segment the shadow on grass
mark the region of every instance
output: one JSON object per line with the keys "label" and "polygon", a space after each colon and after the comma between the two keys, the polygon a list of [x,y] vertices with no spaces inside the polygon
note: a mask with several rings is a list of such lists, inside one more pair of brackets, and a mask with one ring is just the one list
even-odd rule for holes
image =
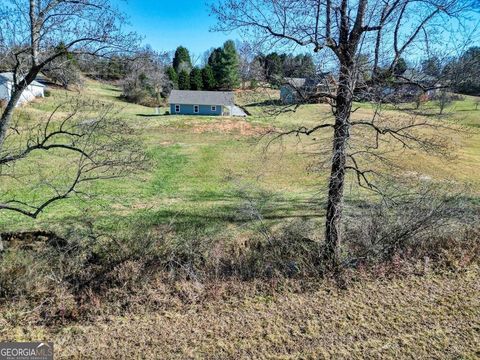
{"label": "shadow on grass", "polygon": [[324,217],[323,203],[313,200],[306,199],[270,198],[264,194],[249,195],[249,199],[233,194],[210,194],[201,200],[196,196],[189,199],[185,199],[186,207],[178,210],[172,209],[149,210],[144,219],[152,226],[163,224],[171,224],[177,232],[189,232],[193,230],[208,233],[216,233],[231,225],[240,226],[262,222],[271,225],[282,222],[289,219],[302,218],[314,219]]}

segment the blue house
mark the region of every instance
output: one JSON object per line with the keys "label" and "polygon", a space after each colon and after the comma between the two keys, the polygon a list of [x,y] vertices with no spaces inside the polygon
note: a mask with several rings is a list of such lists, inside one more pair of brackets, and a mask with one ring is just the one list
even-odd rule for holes
{"label": "blue house", "polygon": [[207,115],[212,116],[231,115],[232,111],[235,107],[234,100],[234,92],[210,91],[176,90],[172,90],[169,98],[170,114],[187,115]]}

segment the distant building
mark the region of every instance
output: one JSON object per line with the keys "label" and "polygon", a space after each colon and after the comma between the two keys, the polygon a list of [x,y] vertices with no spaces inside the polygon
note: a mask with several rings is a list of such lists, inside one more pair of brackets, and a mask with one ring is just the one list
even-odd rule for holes
{"label": "distant building", "polygon": [[[44,92],[45,86],[37,81],[33,81],[22,93],[22,94],[16,105],[17,106],[24,103],[31,101],[37,97],[44,97]],[[0,73],[0,100],[7,102],[11,99],[11,93],[13,86],[13,73],[9,72]]]}
{"label": "distant building", "polygon": [[434,99],[437,95],[440,89],[444,89],[447,84],[441,82],[436,78],[427,74],[411,69],[407,69],[404,73],[395,75],[394,79],[390,81],[386,81],[378,83],[372,82],[367,82],[362,86],[357,86],[355,95],[358,100],[367,101],[380,101],[392,103],[398,103],[415,101],[421,97],[426,101]]}
{"label": "distant building", "polygon": [[176,90],[172,90],[168,100],[170,107],[170,114],[185,115],[197,115],[220,116],[246,116],[242,109],[236,106],[234,102],[234,92],[210,91]]}
{"label": "distant building", "polygon": [[280,98],[282,103],[287,104],[291,104],[315,102],[320,102],[322,97],[320,96],[314,96],[322,92],[329,93],[335,90],[336,84],[333,76],[328,73],[322,73],[315,77],[303,78],[285,78],[280,88]]}
{"label": "distant building", "polygon": [[413,98],[414,97],[422,94],[425,95],[428,100],[432,99],[436,96],[438,91],[442,86],[438,79],[434,77],[424,73],[416,71],[413,69],[407,69],[403,74],[398,76],[398,81],[399,85],[397,85],[396,92],[403,99]]}

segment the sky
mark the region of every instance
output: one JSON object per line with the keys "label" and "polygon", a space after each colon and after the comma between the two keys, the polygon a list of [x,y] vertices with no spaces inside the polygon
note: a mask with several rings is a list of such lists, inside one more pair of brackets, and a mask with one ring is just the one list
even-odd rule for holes
{"label": "sky", "polygon": [[239,38],[237,34],[227,34],[216,32],[211,32],[210,28],[216,24],[216,18],[209,15],[209,8],[205,0],[128,0],[127,2],[119,1],[119,7],[128,16],[131,29],[144,37],[143,43],[151,45],[154,50],[161,51],[175,50],[180,45],[187,47],[192,54],[200,55],[210,48],[221,46],[226,40],[231,39],[235,40]]}
{"label": "sky", "polygon": [[[227,34],[210,30],[216,23],[216,18],[210,14],[210,10],[207,4],[210,0],[125,0],[121,1],[117,0],[118,7],[128,16],[129,29],[144,37],[143,44],[151,46],[156,51],[173,51],[180,45],[187,47],[194,61],[200,61],[205,52],[213,47],[219,47],[228,39],[236,40],[241,38],[238,33]],[[462,39],[452,39],[449,43],[453,45],[450,55],[457,55],[455,50]],[[443,34],[437,34],[437,36],[457,37],[464,32],[447,31]],[[469,20],[467,28],[471,30],[479,25],[478,18]],[[469,42],[470,46],[480,44],[480,39],[476,38]],[[303,52],[307,49],[293,49],[293,53],[298,51]],[[415,58],[415,54],[410,54],[411,58]]]}

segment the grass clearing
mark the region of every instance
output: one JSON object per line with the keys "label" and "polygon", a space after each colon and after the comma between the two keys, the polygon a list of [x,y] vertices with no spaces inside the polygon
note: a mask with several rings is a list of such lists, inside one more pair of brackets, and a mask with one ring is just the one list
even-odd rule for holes
{"label": "grass clearing", "polygon": [[[138,210],[169,214],[216,212],[215,207],[224,210],[230,208],[235,212],[245,199],[239,196],[239,191],[248,188],[251,194],[269,193],[273,208],[278,207],[278,219],[288,216],[322,214],[322,192],[328,177],[328,168],[318,168],[318,157],[315,152],[329,150],[329,133],[320,133],[313,137],[288,137],[274,144],[265,152],[265,141],[258,140],[261,132],[273,128],[285,130],[303,125],[311,126],[321,121],[331,121],[332,116],[328,104],[302,106],[295,112],[284,113],[274,117],[265,116],[261,106],[246,106],[253,116],[244,119],[227,119],[211,117],[169,116],[155,116],[152,108],[126,103],[119,99],[120,91],[116,86],[86,79],[86,86],[81,92],[82,96],[116,104],[120,110],[119,115],[130,123],[136,131],[134,136],[143,143],[151,162],[151,169],[144,173],[117,181],[106,181],[88,185],[88,191],[99,195],[92,200],[72,198],[50,208],[36,222],[11,214],[1,213],[0,229],[5,230],[46,227],[69,218],[80,217],[87,211],[101,218],[130,215]],[[454,159],[450,161],[414,151],[404,151],[395,155],[394,160],[399,163],[404,173],[415,178],[422,177],[438,182],[453,181],[461,187],[469,187],[476,197],[480,192],[480,174],[477,170],[480,159],[480,134],[475,124],[479,121],[473,98],[467,97],[464,102],[455,102],[442,119],[456,121],[462,116],[467,132],[447,134],[453,144]],[[16,115],[24,122],[32,122],[40,115],[46,116],[58,103],[79,94],[53,88],[49,97],[35,101],[32,105],[19,109]],[[354,114],[355,119],[361,119],[372,115],[368,104],[359,104],[360,108]],[[64,166],[61,157],[53,157],[51,165],[53,169]],[[359,190],[349,186],[347,196],[351,199],[357,198]],[[424,112],[435,104],[424,104]],[[313,201],[317,206],[302,206]],[[391,111],[393,116],[399,116],[396,112]],[[269,217],[275,218],[274,210]]]}

